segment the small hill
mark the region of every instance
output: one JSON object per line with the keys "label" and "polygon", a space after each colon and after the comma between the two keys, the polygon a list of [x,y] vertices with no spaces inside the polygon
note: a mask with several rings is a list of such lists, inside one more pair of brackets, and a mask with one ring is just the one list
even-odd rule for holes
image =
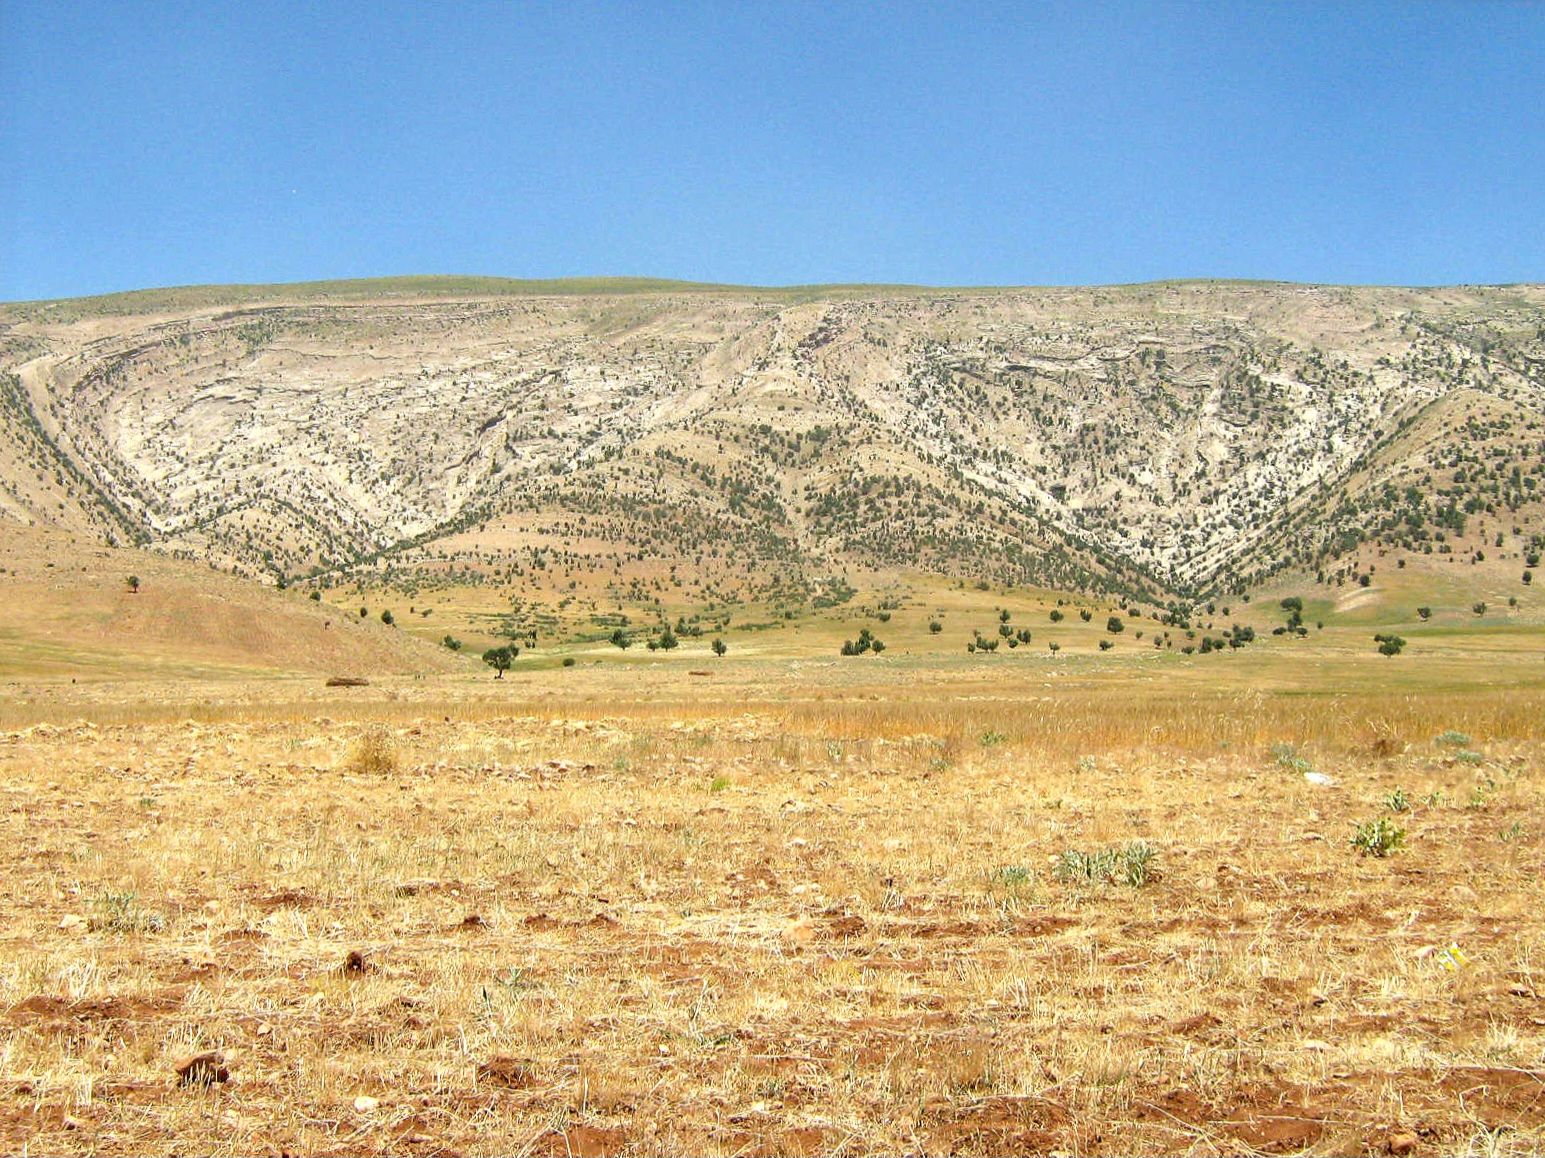
{"label": "small hill", "polygon": [[[46,528],[28,528],[0,520],[0,680],[106,676],[195,676],[203,674],[399,674],[469,669],[472,663],[372,619],[362,621],[294,592],[282,591],[148,551],[106,547],[81,534]],[[130,575],[140,580],[137,592],[128,585]]]}

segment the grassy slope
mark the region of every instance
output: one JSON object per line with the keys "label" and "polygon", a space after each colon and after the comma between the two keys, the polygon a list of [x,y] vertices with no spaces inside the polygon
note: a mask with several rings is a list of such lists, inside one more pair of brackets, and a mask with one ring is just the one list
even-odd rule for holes
{"label": "grassy slope", "polygon": [[[378,622],[358,623],[331,607],[149,552],[110,549],[64,532],[24,528],[0,521],[0,591],[0,678],[11,680],[46,678],[200,678],[300,673],[319,674],[444,672],[467,663]],[[125,581],[130,574],[141,577],[141,591],[132,594]]]}

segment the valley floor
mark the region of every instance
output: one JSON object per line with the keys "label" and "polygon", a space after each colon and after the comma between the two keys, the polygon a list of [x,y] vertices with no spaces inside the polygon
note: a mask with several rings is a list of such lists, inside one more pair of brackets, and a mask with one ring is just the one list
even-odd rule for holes
{"label": "valley floor", "polygon": [[388,679],[364,689],[323,689],[320,680],[12,685],[1,713],[0,1149],[50,1152],[531,1154],[720,1153],[1533,1153],[1545,1146],[1545,702],[1537,647],[1453,656],[1378,692],[1381,657],[1326,655],[1303,668],[1230,654],[1209,667],[1136,658],[1106,667],[929,660],[707,660],[703,663]]}

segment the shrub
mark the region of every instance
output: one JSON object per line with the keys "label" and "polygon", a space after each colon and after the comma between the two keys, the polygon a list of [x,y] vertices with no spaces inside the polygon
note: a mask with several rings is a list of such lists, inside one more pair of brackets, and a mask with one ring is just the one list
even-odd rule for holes
{"label": "shrub", "polygon": [[1050,622],[1058,623],[1064,620],[1064,613],[1059,609],[1052,609],[1049,614]]}
{"label": "shrub", "polygon": [[1406,641],[1400,636],[1390,633],[1388,634],[1377,634],[1373,637],[1378,644],[1378,650],[1381,655],[1390,656],[1398,655],[1406,645]]}
{"label": "shrub", "polygon": [[107,891],[96,897],[94,908],[98,911],[89,919],[88,927],[94,930],[104,930],[121,933],[148,932],[159,932],[165,927],[165,921],[161,914],[147,909],[139,904],[137,894],[131,891],[121,892]]}
{"label": "shrub", "polygon": [[349,772],[364,775],[383,775],[395,772],[397,768],[397,760],[395,748],[389,735],[384,729],[377,728],[366,732],[356,741],[350,752],[346,766]]}
{"label": "shrub", "polygon": [[1114,634],[1124,631],[1124,622],[1117,616],[1110,616],[1107,621],[1106,628],[1107,632]]}
{"label": "shrub", "polygon": [[1305,774],[1314,770],[1312,763],[1298,754],[1295,746],[1287,743],[1277,743],[1272,746],[1271,753],[1279,767],[1301,774]]}
{"label": "shrub", "polygon": [[1386,817],[1380,817],[1374,820],[1356,824],[1350,843],[1363,856],[1386,857],[1403,845],[1407,830],[1400,827]]}
{"label": "shrub", "polygon": [[1107,651],[1113,648],[1114,645],[1112,640],[1107,639],[1101,639],[1099,642],[1099,649],[1102,651]]}
{"label": "shrub", "polygon": [[1091,853],[1078,850],[1066,850],[1061,853],[1055,871],[1056,878],[1065,883],[1093,885],[1103,883],[1124,884],[1138,889],[1157,877],[1154,870],[1155,850],[1144,841],[1136,841],[1123,846],[1115,846]]}
{"label": "shrub", "polygon": [[712,649],[715,655],[721,657],[727,653],[728,647],[723,638],[715,638],[712,644]]}
{"label": "shrub", "polygon": [[1420,618],[1424,621],[1428,620],[1432,614],[1432,610],[1430,606],[1417,607],[1417,612]]}
{"label": "shrub", "polygon": [[931,634],[938,634],[942,632],[943,626],[941,622],[937,620],[931,620],[929,623],[928,628]]}
{"label": "shrub", "polygon": [[453,652],[458,652],[462,649],[463,645],[462,641],[447,633],[442,640],[442,645]]}
{"label": "shrub", "polygon": [[571,656],[566,656],[562,661],[562,667],[573,667],[576,663],[575,657]]}

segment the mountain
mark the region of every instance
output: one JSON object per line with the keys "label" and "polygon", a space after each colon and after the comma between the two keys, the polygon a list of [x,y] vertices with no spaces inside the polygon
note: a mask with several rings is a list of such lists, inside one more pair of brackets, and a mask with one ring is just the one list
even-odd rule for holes
{"label": "mountain", "polygon": [[958,578],[1181,600],[1246,589],[1287,570],[1355,578],[1377,554],[1537,556],[1545,523],[1545,285],[1411,289],[1204,281],[1070,289],[746,288],[643,281],[526,282],[417,278],[288,286],[204,287],[0,307],[0,516],[290,582],[381,572],[417,583],[471,583],[554,589],[600,575],[616,591],[795,603],[850,571],[930,571]]}

